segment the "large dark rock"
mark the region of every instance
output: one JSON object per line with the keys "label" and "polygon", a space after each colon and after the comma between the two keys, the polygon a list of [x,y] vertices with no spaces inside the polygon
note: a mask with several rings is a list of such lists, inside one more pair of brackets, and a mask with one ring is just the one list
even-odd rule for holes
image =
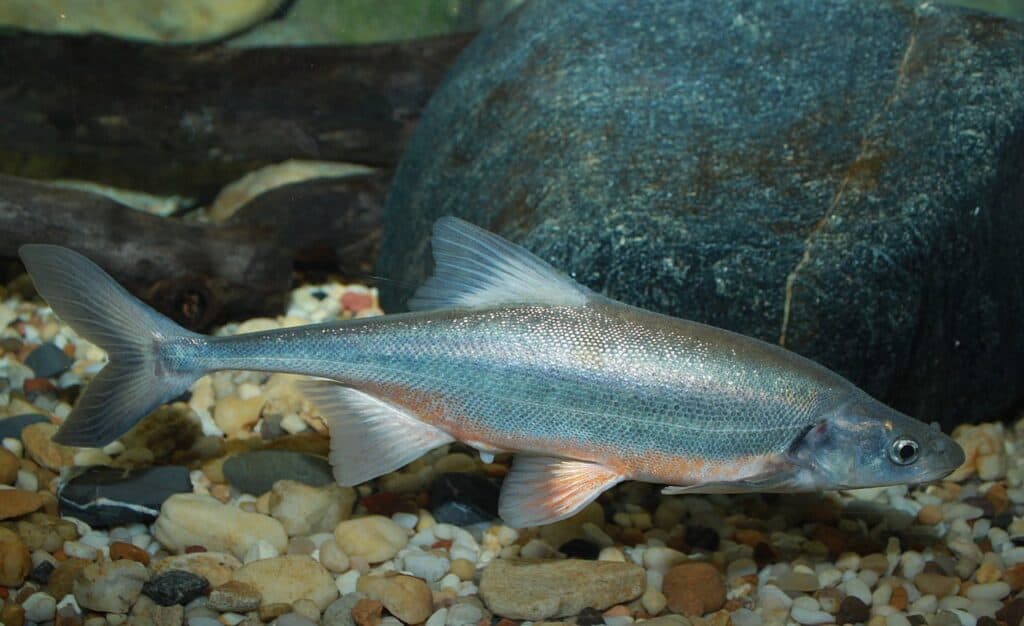
{"label": "large dark rock", "polygon": [[434,97],[407,148],[388,197],[379,273],[398,281],[381,286],[384,307],[395,311],[431,270],[428,241],[431,224],[440,215],[455,214],[521,243],[590,287],[631,304],[728,328],[784,345],[833,368],[909,414],[946,423],[1000,414],[1024,394],[1024,23],[953,8],[895,2],[772,0],[705,2],[661,0],[638,3],[533,1],[468,46]]}
{"label": "large dark rock", "polygon": [[75,517],[94,527],[108,527],[138,522],[149,523],[155,520],[164,501],[172,495],[179,493],[192,493],[192,487],[188,467],[167,465],[150,467],[136,470],[125,470],[97,465],[86,469],[62,483],[57,495],[60,515]]}

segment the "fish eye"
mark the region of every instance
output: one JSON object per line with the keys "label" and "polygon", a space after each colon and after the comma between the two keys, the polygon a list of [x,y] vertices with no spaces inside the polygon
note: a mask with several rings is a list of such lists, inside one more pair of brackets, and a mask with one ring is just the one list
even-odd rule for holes
{"label": "fish eye", "polygon": [[901,437],[894,440],[891,444],[889,450],[889,456],[892,461],[899,465],[908,465],[913,463],[917,460],[919,451],[919,445],[915,440],[905,437]]}

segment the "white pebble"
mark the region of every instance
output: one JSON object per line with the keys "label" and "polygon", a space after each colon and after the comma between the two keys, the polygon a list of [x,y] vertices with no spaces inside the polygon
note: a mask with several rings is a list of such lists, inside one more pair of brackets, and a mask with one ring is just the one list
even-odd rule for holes
{"label": "white pebble", "polygon": [[663,611],[667,605],[667,597],[660,591],[649,587],[643,594],[641,598],[641,603],[645,610],[651,615],[657,615]]}
{"label": "white pebble", "polygon": [[743,576],[757,575],[757,566],[753,559],[747,558],[741,558],[733,561],[726,567],[726,576],[729,580]]}
{"label": "white pebble", "polygon": [[986,616],[994,618],[996,612],[1003,608],[1003,603],[996,600],[976,600],[971,602],[968,608],[968,612],[977,617]]}
{"label": "white pebble", "polygon": [[659,591],[663,591],[663,581],[664,575],[660,572],[648,570],[646,573],[646,587],[649,589],[655,589]]}
{"label": "white pebble", "polygon": [[868,570],[864,569],[866,570],[861,570],[858,574],[858,578],[860,578],[869,588],[874,586],[878,582],[879,578],[878,574],[872,570]]}
{"label": "white pebble", "polygon": [[51,596],[43,592],[36,592],[29,596],[22,604],[24,611],[24,616],[28,621],[39,623],[48,621],[54,618],[56,610],[56,600]]}
{"label": "white pebble", "polygon": [[900,558],[900,562],[902,569],[902,576],[906,579],[910,580],[924,571],[925,562],[921,554],[915,551],[906,551]]}
{"label": "white pebble", "polygon": [[520,552],[523,558],[530,559],[536,559],[551,558],[557,555],[556,550],[542,540],[534,538],[530,540],[527,544],[523,546]]}
{"label": "white pebble", "polygon": [[398,525],[411,530],[415,529],[419,519],[418,515],[410,513],[396,512],[398,513],[393,514],[391,519]]}
{"label": "white pebble", "polygon": [[981,584],[975,584],[968,589],[966,594],[969,599],[974,600],[1000,600],[1006,597],[1010,592],[1010,588],[1007,583],[1000,581]]}
{"label": "white pebble", "polygon": [[626,561],[625,556],[619,548],[613,546],[613,547],[602,548],[598,556],[598,561],[607,561],[624,562]]}
{"label": "white pebble", "polygon": [[930,594],[923,596],[911,604],[908,611],[912,614],[930,614],[936,612],[938,605],[937,596]]}
{"label": "white pebble", "polygon": [[769,584],[761,588],[758,595],[757,606],[763,610],[784,609],[789,609],[793,604],[793,599],[791,598],[777,586]]}
{"label": "white pebble", "polygon": [[337,577],[336,584],[341,596],[357,591],[357,584],[361,575],[358,570],[351,570]]}
{"label": "white pebble", "polygon": [[866,605],[870,606],[872,602],[872,594],[870,589],[866,583],[860,578],[853,578],[844,583],[844,589],[846,594],[858,598]]}
{"label": "white pebble", "polygon": [[438,583],[438,587],[443,590],[446,589],[457,591],[461,582],[458,576],[452,573],[449,573],[442,577]]}
{"label": "white pebble", "polygon": [[98,531],[94,531],[80,537],[79,541],[95,548],[101,549],[110,545],[110,537],[105,533]]}
{"label": "white pebble", "polygon": [[965,610],[961,609],[951,609],[950,611],[960,620],[961,626],[975,626],[977,622],[977,617]]}
{"label": "white pebble", "polygon": [[448,612],[448,608],[442,607],[436,611],[429,617],[425,623],[425,626],[444,626],[446,623]]}
{"label": "white pebble", "polygon": [[801,608],[810,611],[815,611],[821,609],[819,602],[814,598],[810,596],[799,596],[793,600],[793,608]]}
{"label": "white pebble", "polygon": [[730,617],[733,626],[762,626],[762,619],[759,614],[749,609],[741,608],[731,614]]}
{"label": "white pebble", "polygon": [[125,451],[125,445],[119,440],[115,440],[101,449],[103,453],[109,456],[115,456],[120,454]]}
{"label": "white pebble", "polygon": [[31,471],[19,469],[17,472],[17,476],[15,488],[33,492],[38,491],[39,483],[37,475]]}
{"label": "white pebble", "polygon": [[23,456],[24,450],[23,445],[19,439],[8,437],[3,439],[2,443],[3,447],[19,458]]}
{"label": "white pebble", "polygon": [[838,568],[829,568],[825,569],[818,574],[819,586],[821,588],[828,588],[836,586],[842,579],[843,574]]}
{"label": "white pebble", "polygon": [[665,573],[675,565],[687,560],[686,555],[676,550],[666,547],[651,547],[644,551],[643,558],[643,564],[647,569],[659,571]]}
{"label": "white pebble", "polygon": [[297,434],[306,431],[309,425],[296,414],[290,413],[283,417],[280,424],[282,429],[291,434]]}
{"label": "white pebble", "polygon": [[964,610],[968,608],[971,602],[968,598],[961,596],[947,596],[940,599],[937,607],[941,610]]}
{"label": "white pebble", "polygon": [[455,626],[476,625],[483,617],[483,613],[481,608],[469,603],[460,603],[449,606],[446,622],[447,626]]}
{"label": "white pebble", "polygon": [[276,547],[265,540],[260,539],[248,549],[244,556],[243,563],[250,563],[256,561],[275,557],[280,555]]}
{"label": "white pebble", "polygon": [[892,587],[887,583],[883,583],[876,588],[872,594],[872,598],[871,605],[880,606],[888,605],[892,595]]}
{"label": "white pebble", "polygon": [[73,541],[69,540],[64,542],[63,550],[66,555],[73,558],[79,558],[87,560],[95,560],[98,555],[98,550],[94,547],[78,541]]}
{"label": "white pebble", "polygon": [[153,540],[151,536],[144,534],[139,535],[131,536],[130,542],[134,545],[144,550],[149,548]]}
{"label": "white pebble", "polygon": [[634,619],[630,616],[614,616],[610,617],[604,617],[604,623],[608,626],[628,626],[634,623]]}
{"label": "white pebble", "polygon": [[424,579],[429,583],[439,580],[448,572],[450,565],[449,559],[428,552],[418,551],[411,551],[403,556],[404,569],[410,572],[416,577]]}
{"label": "white pebble", "polygon": [[897,612],[891,614],[886,617],[886,626],[911,626],[909,621],[905,615],[901,613]]}
{"label": "white pebble", "polygon": [[793,620],[800,624],[807,626],[831,623],[834,623],[834,617],[825,611],[805,609],[794,605],[790,614]]}
{"label": "white pebble", "polygon": [[615,542],[602,528],[591,522],[587,522],[582,525],[582,530],[587,539],[596,545],[601,548],[612,546]]}
{"label": "white pebble", "polygon": [[1003,552],[1002,555],[1004,565],[1008,568],[1018,564],[1024,562],[1024,546],[1016,546]]}

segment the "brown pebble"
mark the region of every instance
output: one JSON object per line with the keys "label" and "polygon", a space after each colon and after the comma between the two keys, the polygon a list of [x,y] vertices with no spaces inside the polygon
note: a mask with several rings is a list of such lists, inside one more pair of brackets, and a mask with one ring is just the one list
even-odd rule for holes
{"label": "brown pebble", "polygon": [[450,566],[450,572],[454,574],[464,581],[472,580],[476,569],[475,564],[470,560],[460,558],[452,560]]}
{"label": "brown pebble", "polygon": [[861,569],[871,570],[880,575],[884,575],[886,572],[889,566],[888,560],[885,555],[878,553],[874,553],[866,556],[861,559]]}
{"label": "brown pebble", "polygon": [[57,566],[48,579],[46,591],[55,598],[62,598],[72,593],[74,580],[85,567],[90,564],[90,561],[84,559],[70,558],[65,557],[65,560],[58,562]]}
{"label": "brown pebble", "polygon": [[19,458],[5,448],[0,447],[0,484],[9,485],[13,485],[17,479],[17,474],[19,467]]}
{"label": "brown pebble", "polygon": [[645,537],[641,529],[630,527],[631,528],[624,528],[619,540],[626,546],[632,547],[645,542]]}
{"label": "brown pebble", "polygon": [[54,626],[82,626],[83,622],[83,616],[73,604],[63,606],[56,611]]}
{"label": "brown pebble", "polygon": [[996,613],[996,618],[1006,623],[1007,626],[1020,626],[1024,621],[1024,598],[1017,598],[1007,604]]}
{"label": "brown pebble", "polygon": [[688,617],[698,617],[718,610],[724,605],[726,590],[723,578],[720,572],[710,564],[701,562],[687,562],[675,566],[666,573],[663,580],[663,592],[666,597],[668,606],[672,611]]}
{"label": "brown pebble", "polygon": [[754,547],[754,552],[753,557],[759,569],[764,567],[769,564],[775,563],[779,561],[779,556],[776,550],[771,545],[766,542],[761,542]]}
{"label": "brown pebble", "polygon": [[905,588],[901,585],[895,585],[892,589],[892,593],[890,598],[889,605],[903,612],[907,608],[908,600],[908,594]]}
{"label": "brown pebble", "polygon": [[915,576],[914,581],[915,586],[924,594],[934,594],[938,599],[955,594],[960,586],[961,582],[957,577],[945,576],[938,574],[925,572]]}
{"label": "brown pebble", "polygon": [[351,616],[354,622],[359,626],[377,626],[381,621],[381,616],[383,609],[383,604],[376,600],[372,600],[368,598],[363,598],[358,601],[351,611]]}
{"label": "brown pebble", "polygon": [[24,610],[21,604],[11,603],[5,603],[2,609],[0,609],[0,624],[4,624],[4,626],[23,626],[25,622]]}
{"label": "brown pebble", "polygon": [[834,559],[845,551],[848,543],[848,535],[834,526],[823,524],[819,524],[815,530],[813,538],[825,545],[828,550],[830,556]]}
{"label": "brown pebble", "polygon": [[985,494],[985,499],[991,503],[995,514],[999,514],[1007,511],[1009,504],[1009,500],[1006,485],[1001,482],[993,485]]}
{"label": "brown pebble", "polygon": [[2,489],[0,492],[0,520],[5,520],[23,516],[38,510],[43,506],[43,498],[37,493],[20,489]]}
{"label": "brown pebble", "polygon": [[752,547],[754,547],[761,543],[767,543],[767,536],[761,531],[754,529],[736,529],[734,536],[734,540],[739,543]]}
{"label": "brown pebble", "polygon": [[269,622],[287,613],[291,612],[291,605],[288,603],[272,603],[270,604],[262,605],[258,610],[259,619],[263,622]]}
{"label": "brown pebble", "polygon": [[208,603],[211,608],[217,611],[243,613],[255,610],[259,607],[262,600],[262,596],[259,590],[245,582],[232,580],[213,589],[210,593]]}
{"label": "brown pebble", "polygon": [[1010,587],[1011,591],[1015,593],[1024,589],[1024,563],[1019,563],[1007,569],[1003,574],[1004,580]]}
{"label": "brown pebble", "polygon": [[933,525],[937,524],[943,520],[943,514],[940,507],[936,505],[930,504],[922,507],[919,511],[917,517],[918,522],[925,525]]}
{"label": "brown pebble", "polygon": [[836,624],[854,624],[866,622],[870,617],[870,609],[865,603],[855,596],[846,596],[841,602],[836,617]]}
{"label": "brown pebble", "polygon": [[6,528],[0,527],[0,585],[11,587],[19,587],[24,581],[32,566],[29,549],[17,534]]}
{"label": "brown pebble", "polygon": [[125,542],[115,541],[110,544],[109,549],[109,555],[111,560],[129,559],[140,563],[144,565],[148,565],[150,561],[150,556],[146,551],[133,544]]}

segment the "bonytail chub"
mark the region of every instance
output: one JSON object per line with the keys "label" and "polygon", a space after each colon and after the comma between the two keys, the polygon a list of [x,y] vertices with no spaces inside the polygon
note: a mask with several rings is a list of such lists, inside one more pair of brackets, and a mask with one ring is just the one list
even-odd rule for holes
{"label": "bonytail chub", "polygon": [[828,369],[777,346],[703,324],[657,314],[609,299],[580,285],[520,247],[456,218],[443,218],[435,224],[432,243],[436,271],[410,302],[409,313],[213,338],[184,330],[128,293],[92,262],[71,250],[49,245],[25,245],[20,252],[40,293],[63,320],[109,353],[110,363],[92,380],[54,439],[63,445],[98,446],[112,442],[157,406],[184,393],[199,376],[217,370],[253,370],[314,376],[302,388],[329,423],[333,472],[340,484],[354,485],[398,469],[435,447],[458,440],[478,450],[485,459],[500,452],[516,455],[502,487],[499,511],[506,524],[520,528],[567,518],[620,481],[635,480],[666,484],[665,493],[781,492],[864,487],[936,480],[955,470],[965,459],[960,446],[938,430],[889,408]]}

